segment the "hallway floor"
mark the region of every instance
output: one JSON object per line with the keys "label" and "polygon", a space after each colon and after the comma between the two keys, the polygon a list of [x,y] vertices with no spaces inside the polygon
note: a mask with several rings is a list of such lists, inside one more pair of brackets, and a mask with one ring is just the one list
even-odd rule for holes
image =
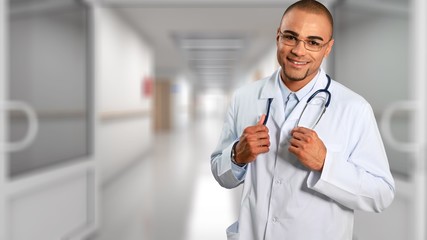
{"label": "hallway floor", "polygon": [[210,170],[210,154],[214,149],[218,140],[223,120],[214,120],[206,118],[188,127],[169,133],[162,133],[155,136],[152,151],[137,161],[116,179],[104,186],[101,198],[101,225],[99,233],[95,236],[96,240],[201,240],[217,240],[226,239],[225,229],[236,219],[241,189],[228,190],[220,187],[213,177]]}

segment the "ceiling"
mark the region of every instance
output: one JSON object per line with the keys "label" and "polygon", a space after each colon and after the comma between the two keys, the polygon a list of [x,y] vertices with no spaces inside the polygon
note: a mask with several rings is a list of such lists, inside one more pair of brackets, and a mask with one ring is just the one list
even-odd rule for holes
{"label": "ceiling", "polygon": [[283,8],[269,8],[241,7],[231,8],[217,7],[213,8],[197,7],[174,8],[168,7],[149,7],[139,8],[133,7],[131,8],[123,8],[119,10],[130,22],[138,28],[154,49],[155,57],[156,75],[167,76],[174,76],[181,73],[186,74],[197,87],[230,87],[238,72],[253,65],[264,52],[275,46],[275,32],[279,23]]}
{"label": "ceiling", "polygon": [[110,0],[103,3],[116,9],[129,23],[137,28],[154,50],[155,58],[155,74],[159,77],[171,78],[180,74],[184,74],[196,88],[221,88],[226,89],[234,86],[244,72],[251,68],[269,51],[275,46],[275,34],[284,10],[293,1],[289,0],[206,0],[168,0],[160,0],[154,1],[140,0],[128,1]]}
{"label": "ceiling", "polygon": [[[192,85],[197,88],[233,88],[246,72],[253,67],[269,51],[275,47],[275,34],[284,10],[296,0],[85,0],[90,2],[113,8],[130,24],[136,28],[147,42],[153,48],[155,72],[156,77],[171,79],[177,76],[183,75],[190,80]],[[408,0],[320,0],[331,9],[334,4],[359,10],[380,11],[407,12],[402,6],[408,6]],[[13,4],[24,3],[29,6],[33,0],[10,0]],[[37,2],[68,2],[71,0],[38,0]]]}
{"label": "ceiling", "polygon": [[[126,21],[137,29],[154,51],[154,64],[156,77],[171,79],[182,74],[190,80],[192,85],[197,88],[231,88],[242,78],[243,74],[253,67],[269,51],[275,47],[275,39],[276,31],[285,8],[296,0],[85,0],[90,2],[115,9]],[[409,0],[320,0],[331,9],[334,4],[354,9],[367,11],[406,13]],[[10,0],[13,4],[30,5],[35,2],[48,2],[50,5],[55,2],[70,2],[70,0]],[[348,18],[354,23],[359,19]]]}

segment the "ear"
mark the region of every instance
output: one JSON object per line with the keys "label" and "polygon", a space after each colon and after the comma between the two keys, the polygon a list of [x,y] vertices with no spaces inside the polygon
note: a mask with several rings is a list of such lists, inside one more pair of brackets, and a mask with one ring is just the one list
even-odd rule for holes
{"label": "ear", "polygon": [[279,32],[280,34],[280,28],[281,27],[277,28],[276,37],[276,43],[278,43],[280,35]]}
{"label": "ear", "polygon": [[334,43],[334,39],[331,39],[328,43],[326,47],[325,55],[323,56],[325,57],[329,56],[330,53],[332,49]]}

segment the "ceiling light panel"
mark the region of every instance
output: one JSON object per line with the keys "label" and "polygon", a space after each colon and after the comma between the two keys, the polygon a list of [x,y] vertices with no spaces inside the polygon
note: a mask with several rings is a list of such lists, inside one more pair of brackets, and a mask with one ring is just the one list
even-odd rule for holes
{"label": "ceiling light panel", "polygon": [[234,76],[235,71],[240,59],[245,51],[246,46],[245,42],[245,38],[241,36],[221,34],[214,35],[210,34],[192,33],[194,34],[174,34],[174,41],[181,51],[183,57],[186,62],[195,82],[197,82],[200,86],[205,85],[212,85],[215,83],[222,86],[227,86]]}

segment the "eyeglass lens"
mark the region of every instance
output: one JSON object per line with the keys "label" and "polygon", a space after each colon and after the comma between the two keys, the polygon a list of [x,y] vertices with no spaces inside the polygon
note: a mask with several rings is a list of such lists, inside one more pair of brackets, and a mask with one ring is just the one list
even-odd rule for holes
{"label": "eyeglass lens", "polygon": [[321,43],[316,40],[305,40],[299,39],[296,37],[290,34],[279,33],[280,35],[280,39],[283,44],[290,46],[296,46],[301,41],[306,49],[310,51],[315,51],[315,52],[319,51],[324,47],[326,43],[324,44]]}

